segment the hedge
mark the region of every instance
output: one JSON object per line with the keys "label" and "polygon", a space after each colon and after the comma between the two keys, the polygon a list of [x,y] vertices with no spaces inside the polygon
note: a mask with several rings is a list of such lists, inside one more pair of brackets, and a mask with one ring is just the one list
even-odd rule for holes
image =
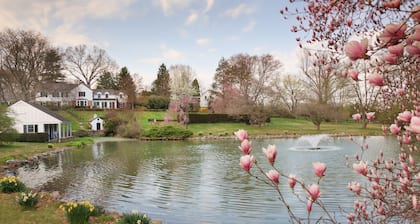
{"label": "hedge", "polygon": [[20,134],[17,140],[17,141],[22,142],[48,142],[48,133],[22,133],[24,134]]}
{"label": "hedge", "polygon": [[[190,113],[189,116],[189,123],[245,123],[249,124],[250,120],[249,115],[238,115],[218,114],[208,114]],[[266,122],[270,122],[270,118],[267,118]]]}

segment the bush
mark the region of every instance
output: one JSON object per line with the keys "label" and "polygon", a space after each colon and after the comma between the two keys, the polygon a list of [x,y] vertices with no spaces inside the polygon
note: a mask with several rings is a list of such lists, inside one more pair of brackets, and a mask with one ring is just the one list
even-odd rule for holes
{"label": "bush", "polygon": [[0,144],[9,142],[13,142],[17,140],[19,137],[19,135],[15,130],[11,129],[9,130],[7,130],[1,133],[0,134]]}
{"label": "bush", "polygon": [[135,211],[131,213],[124,213],[120,220],[117,222],[120,224],[140,224],[138,223],[145,224],[149,224],[151,220],[148,218],[146,214],[141,214]]}
{"label": "bush", "polygon": [[26,188],[26,187],[23,182],[20,181],[17,177],[13,176],[7,176],[0,179],[0,192],[4,193],[21,192],[25,190]]}
{"label": "bush", "polygon": [[20,134],[17,140],[17,141],[22,142],[48,142],[48,133],[22,133],[24,134]]}
{"label": "bush", "polygon": [[87,224],[90,216],[94,213],[94,207],[90,202],[86,201],[84,202],[77,202],[79,203],[72,202],[68,202],[65,204],[60,206],[59,208],[66,213],[67,219],[68,220],[70,224]]}
{"label": "bush", "polygon": [[193,135],[193,132],[184,128],[177,126],[155,126],[145,131],[142,135],[143,137],[154,138],[175,138],[184,139],[189,137]]}
{"label": "bush", "polygon": [[156,96],[150,96],[147,101],[146,106],[149,109],[168,109],[169,103],[170,103],[170,99],[166,97]]}
{"label": "bush", "polygon": [[119,126],[117,130],[117,134],[123,137],[130,138],[138,138],[140,134],[140,125],[136,122],[129,122],[131,123],[124,124]]}
{"label": "bush", "polygon": [[23,192],[16,197],[16,199],[19,204],[20,205],[25,208],[34,208],[37,204],[40,198],[40,195],[36,193],[32,193],[32,191],[30,192]]}
{"label": "bush", "polygon": [[189,116],[190,123],[248,123],[249,119],[247,115],[237,115],[233,116],[226,114],[206,114],[190,113]]}
{"label": "bush", "polygon": [[55,146],[51,143],[50,143],[46,146],[50,149],[51,149]]}
{"label": "bush", "polygon": [[75,137],[89,137],[89,131],[85,130],[79,130],[73,133],[74,138]]}

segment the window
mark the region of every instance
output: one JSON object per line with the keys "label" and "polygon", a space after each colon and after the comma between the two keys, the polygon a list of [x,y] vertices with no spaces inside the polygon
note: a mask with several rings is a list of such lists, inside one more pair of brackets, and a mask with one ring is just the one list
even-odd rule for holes
{"label": "window", "polygon": [[62,96],[64,97],[68,97],[68,92],[62,92]]}
{"label": "window", "polygon": [[47,92],[40,92],[41,97],[47,97],[48,96]]}
{"label": "window", "polygon": [[108,98],[108,93],[106,93],[105,96],[105,98]]}
{"label": "window", "polygon": [[38,125],[24,125],[24,133],[38,133]]}
{"label": "window", "polygon": [[53,92],[52,96],[55,97],[59,97],[59,92]]}
{"label": "window", "polygon": [[97,96],[99,98],[101,98],[101,93],[98,93]]}
{"label": "window", "polygon": [[78,92],[78,96],[81,97],[85,97],[85,92]]}

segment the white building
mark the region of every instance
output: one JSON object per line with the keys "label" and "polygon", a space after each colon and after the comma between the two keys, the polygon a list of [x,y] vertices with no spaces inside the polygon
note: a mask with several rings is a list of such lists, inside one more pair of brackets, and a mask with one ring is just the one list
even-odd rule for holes
{"label": "white building", "polygon": [[8,109],[8,114],[14,121],[14,129],[16,129],[18,133],[48,133],[48,141],[56,141],[61,142],[62,139],[68,138],[72,137],[72,131],[71,122],[65,119],[65,118],[41,105],[26,102],[21,100],[12,105]]}
{"label": "white building", "polygon": [[60,107],[67,105],[68,106],[82,108],[90,108],[111,109],[124,108],[126,104],[127,100],[127,96],[121,91],[106,89],[99,89],[93,90],[84,84],[54,83],[44,83],[38,87],[39,90],[36,94],[35,101],[43,105],[53,106]]}
{"label": "white building", "polygon": [[93,119],[92,118],[89,122],[91,126],[91,130],[96,131],[100,131],[104,129],[104,120],[96,115],[95,113]]}

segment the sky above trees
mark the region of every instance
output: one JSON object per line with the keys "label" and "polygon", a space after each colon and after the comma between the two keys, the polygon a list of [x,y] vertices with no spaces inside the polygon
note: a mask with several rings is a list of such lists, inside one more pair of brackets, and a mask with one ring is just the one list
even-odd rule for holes
{"label": "sky above trees", "polygon": [[164,63],[168,66],[176,64],[185,64],[191,66],[196,73],[200,84],[205,87],[210,87],[218,62],[222,56],[226,58],[238,53],[259,54],[269,53],[277,57],[283,63],[285,71],[293,73],[297,71],[297,60],[294,55],[297,48],[295,41],[297,35],[290,32],[292,20],[283,20],[279,12],[282,7],[282,1],[272,0],[229,1],[213,0],[113,0],[106,1],[96,0],[58,1],[54,0],[36,1],[20,0],[12,1],[0,0],[0,31],[6,28],[38,31],[49,38],[54,45],[64,48],[81,44],[94,45],[105,50],[117,63],[120,67],[127,66],[132,73],[136,73],[142,76],[145,84],[150,86],[156,75],[160,65]]}

